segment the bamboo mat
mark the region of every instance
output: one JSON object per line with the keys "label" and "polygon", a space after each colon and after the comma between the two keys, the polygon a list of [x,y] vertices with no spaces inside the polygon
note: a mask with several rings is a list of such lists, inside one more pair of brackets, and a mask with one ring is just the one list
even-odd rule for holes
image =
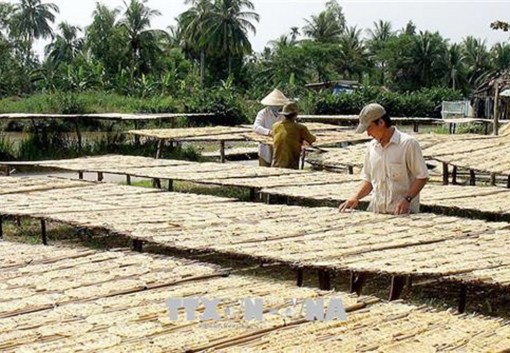
{"label": "bamboo mat", "polygon": [[352,312],[347,323],[342,324],[334,323],[306,324],[286,330],[279,330],[260,337],[251,339],[229,347],[214,349],[210,352],[372,352],[399,353],[470,352],[474,353],[504,351],[509,345],[509,326],[502,320],[494,320],[476,316],[461,316],[448,312],[438,312],[426,307],[418,308],[403,304],[389,304],[381,303],[372,306],[369,311]]}
{"label": "bamboo mat", "polygon": [[[316,142],[314,142],[313,146],[321,146],[338,145],[344,143],[354,143],[363,142],[371,139],[365,135],[361,134],[357,134],[352,130],[348,131],[342,130],[338,131],[330,130],[320,130],[318,131],[311,131],[317,138]],[[249,140],[254,141],[265,144],[272,145],[273,142],[272,137],[260,135],[253,132],[250,132],[241,134]]]}
{"label": "bamboo mat", "polygon": [[46,178],[40,179],[28,177],[8,177],[0,176],[0,195],[13,194],[19,193],[57,189],[76,188],[89,186],[90,184],[79,181],[66,179],[54,178]]}
{"label": "bamboo mat", "polygon": [[235,136],[241,133],[249,132],[252,129],[228,126],[212,126],[210,127],[180,128],[164,129],[131,130],[126,133],[130,134],[152,138],[174,140],[185,138],[197,137],[202,136],[231,134]]}
{"label": "bamboo mat", "polygon": [[400,217],[362,212],[340,213],[334,208],[310,208],[240,202],[208,196],[157,192],[146,194],[150,189],[103,184],[92,184],[90,187],[0,196],[0,210],[1,214],[34,216],[81,227],[96,228],[186,251],[210,251],[240,257],[247,257],[307,267],[327,267],[333,269],[440,276],[498,267],[508,263],[507,256],[510,244],[510,231],[506,222],[495,223],[429,214],[422,214]]}
{"label": "bamboo mat", "polygon": [[[421,205],[434,208],[438,207],[460,211],[473,212],[477,212],[499,216],[510,216],[510,189],[495,187],[467,186],[451,185],[447,186],[429,183],[425,186],[420,195],[420,199]],[[346,179],[345,182],[314,185],[310,184],[305,188],[301,186],[282,186],[265,188],[261,190],[262,194],[308,200],[335,202],[339,204],[352,196],[359,186],[360,182],[358,177],[351,176],[350,180]],[[370,195],[363,200],[370,201]]]}
{"label": "bamboo mat", "polygon": [[[257,146],[252,146],[254,147],[240,147],[226,148],[225,151],[225,156],[227,157],[231,157],[249,155],[253,155],[258,154],[258,150]],[[219,158],[221,155],[221,153],[218,149],[217,151],[209,152],[201,152],[201,155],[205,157]]]}
{"label": "bamboo mat", "polygon": [[285,175],[279,175],[249,178],[248,177],[238,178],[210,179],[204,180],[204,182],[227,186],[232,186],[256,188],[269,188],[287,186],[295,186],[299,185],[302,187],[307,185],[337,183],[342,183],[352,181],[358,181],[360,177],[346,174],[323,172],[304,172]]}
{"label": "bamboo mat", "polygon": [[[504,350],[510,347],[510,327],[505,320],[474,316],[462,315],[399,303],[383,303],[373,297],[303,288],[272,280],[233,275],[223,278],[218,267],[180,259],[127,252],[104,252],[87,250],[83,256],[69,259],[55,256],[52,262],[44,264],[29,264],[2,272],[0,311],[0,351],[5,352],[43,353],[56,352],[190,352],[207,351],[244,352],[337,351],[424,352],[459,351],[480,352]],[[198,306],[195,318],[188,320],[183,309],[179,309],[177,320],[170,320],[166,301],[171,298],[193,298],[219,299],[217,310],[221,321],[199,321],[204,312],[204,305]],[[306,299],[324,300],[326,308],[332,298],[340,299],[347,313],[347,321],[312,322],[305,319],[303,303]],[[67,250],[71,256],[77,250],[16,244],[2,243],[0,247],[1,258],[15,249],[26,248],[26,252],[51,254]],[[263,321],[243,320],[241,302],[248,298],[260,298],[263,302]],[[226,314],[227,308],[232,316]]]}
{"label": "bamboo mat", "polygon": [[207,162],[201,163],[176,160],[157,159],[146,157],[123,156],[117,155],[108,155],[110,156],[88,157],[65,160],[4,163],[8,165],[14,165],[17,163],[23,163],[29,165],[66,170],[108,173],[134,176],[139,177],[179,180],[190,180],[201,183],[207,184],[209,179],[250,178],[269,176],[288,175],[306,173],[302,170],[298,170],[279,168],[268,168],[249,165]]}
{"label": "bamboo mat", "polygon": [[[368,144],[368,143],[358,144],[341,148],[332,148],[326,149],[327,153],[309,153],[306,160],[311,164],[319,167],[328,168],[342,168],[348,166],[362,168]],[[415,134],[414,136],[418,141],[422,149],[424,155],[427,159],[432,158],[442,153],[446,150],[450,151],[459,148],[462,150],[473,148],[467,143],[463,144],[461,141],[472,139],[482,139],[484,142],[488,137],[484,135],[453,135],[431,134]]]}

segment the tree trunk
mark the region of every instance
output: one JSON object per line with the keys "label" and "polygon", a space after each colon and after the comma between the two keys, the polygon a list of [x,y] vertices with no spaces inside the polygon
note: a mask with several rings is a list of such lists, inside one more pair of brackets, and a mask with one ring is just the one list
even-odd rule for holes
{"label": "tree trunk", "polygon": [[205,49],[202,48],[201,50],[200,57],[200,78],[202,86],[204,85],[205,77]]}

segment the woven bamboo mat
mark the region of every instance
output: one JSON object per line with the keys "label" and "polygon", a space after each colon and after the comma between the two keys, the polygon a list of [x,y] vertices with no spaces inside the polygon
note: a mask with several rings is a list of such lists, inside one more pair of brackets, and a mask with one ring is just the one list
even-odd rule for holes
{"label": "woven bamboo mat", "polygon": [[503,351],[509,344],[508,337],[510,330],[504,321],[477,317],[460,316],[449,312],[437,312],[427,308],[418,308],[403,304],[386,304],[382,303],[372,306],[369,311],[357,312],[350,315],[346,323],[305,324],[288,330],[281,330],[228,347],[215,349],[211,352],[358,352],[386,352],[399,353],[418,352],[422,353],[435,352],[473,352]]}
{"label": "woven bamboo mat", "polygon": [[[510,348],[510,329],[505,321],[478,316],[456,315],[450,312],[438,312],[426,307],[417,307],[400,303],[381,303],[377,298],[298,287],[276,281],[240,276],[221,277],[217,267],[173,258],[127,252],[109,252],[89,251],[86,255],[68,260],[56,257],[53,262],[40,265],[30,264],[2,272],[0,308],[5,308],[0,313],[0,349],[4,352],[117,352],[248,351],[286,352],[299,350],[312,351],[371,351],[391,352],[466,350],[470,352],[495,351]],[[183,309],[179,309],[177,320],[170,320],[166,301],[171,298],[186,298],[201,297],[220,300],[216,308],[221,321],[199,321],[205,310],[203,305],[198,306],[195,318],[188,320]],[[324,300],[326,306],[332,298],[340,299],[347,312],[347,321],[310,322],[306,320],[302,302],[307,299]],[[260,298],[264,308],[263,321],[245,321],[241,304],[245,298]],[[54,248],[16,244],[14,251],[24,247],[30,252],[53,253]],[[10,252],[10,244],[0,245],[1,257]],[[225,314],[228,309],[232,316]]]}
{"label": "woven bamboo mat", "polygon": [[[225,156],[229,157],[238,156],[249,155],[258,154],[258,150],[257,146],[252,146],[254,147],[242,147],[226,148],[225,151]],[[205,157],[220,158],[221,154],[219,150],[218,151],[208,152],[202,152],[201,155]]]}
{"label": "woven bamboo mat", "polygon": [[252,178],[235,178],[213,179],[204,180],[204,182],[211,183],[215,183],[219,185],[258,188],[271,188],[276,187],[301,185],[301,186],[318,184],[341,183],[360,180],[358,176],[337,173],[321,172],[315,172],[303,173],[305,172],[285,175],[268,176]]}
{"label": "woven bamboo mat", "polygon": [[[510,214],[510,190],[505,188],[493,187],[469,186],[450,185],[446,186],[429,183],[422,191],[420,195],[420,203],[425,206],[478,212],[497,215],[501,216]],[[298,186],[269,187],[261,190],[261,193],[269,195],[280,196],[320,201],[336,201],[338,204],[350,198],[360,184],[359,180],[354,180],[358,177],[352,177],[351,181],[347,181],[342,183],[334,183],[314,185],[310,184],[305,188]],[[370,195],[363,200],[370,201]]]}
{"label": "woven bamboo mat", "polygon": [[510,156],[508,152],[510,147],[510,141],[509,143],[500,145],[493,147],[470,152],[468,153],[461,153],[436,157],[436,160],[457,166],[465,169],[469,169],[491,173],[510,175]]}
{"label": "woven bamboo mat", "polygon": [[6,177],[0,176],[0,195],[12,194],[37,191],[45,191],[55,189],[77,188],[90,186],[90,184],[79,181],[57,178],[40,178],[42,179],[27,177]]}
{"label": "woven bamboo mat", "polygon": [[[307,208],[295,206],[267,205],[232,201],[211,196],[156,192],[149,189],[103,184],[91,184],[90,188],[76,188],[0,196],[0,210],[1,214],[36,216],[81,227],[100,228],[111,232],[157,243],[181,250],[208,251],[313,267],[322,266],[347,270],[351,269],[390,273],[447,275],[506,265],[510,232],[507,223],[494,223],[428,214],[399,217],[361,212],[339,214],[335,208]],[[313,185],[303,189],[312,189]]]}
{"label": "woven bamboo mat", "polygon": [[[307,160],[310,164],[326,168],[340,168],[350,166],[361,168],[363,165],[368,144],[358,144],[341,148],[332,148],[326,149],[327,153],[311,153],[307,155]],[[447,144],[449,149],[452,144],[451,139],[455,141],[459,139],[465,139],[483,137],[476,135],[454,135],[455,137],[450,137],[453,135],[428,134],[418,134],[413,135],[418,141],[423,151],[424,156],[428,158],[435,155],[435,151],[439,151],[436,153],[442,153],[444,147],[438,147],[438,145]],[[461,142],[454,142],[455,146]],[[485,135],[483,138],[487,138]],[[464,145],[462,148],[466,148]]]}
{"label": "woven bamboo mat", "polygon": [[213,135],[231,134],[235,136],[241,133],[249,132],[251,129],[237,127],[223,126],[214,126],[210,127],[183,128],[163,129],[130,130],[126,133],[130,134],[153,138],[162,139],[174,140],[183,138]]}
{"label": "woven bamboo mat", "polygon": [[[354,143],[366,141],[371,139],[365,135],[357,134],[352,131],[344,131],[322,130],[318,131],[311,131],[313,135],[317,136],[317,141],[313,145],[317,146],[321,146],[336,145],[344,143]],[[273,141],[271,137],[260,135],[253,132],[241,134],[249,140],[254,141],[265,144],[271,145]]]}

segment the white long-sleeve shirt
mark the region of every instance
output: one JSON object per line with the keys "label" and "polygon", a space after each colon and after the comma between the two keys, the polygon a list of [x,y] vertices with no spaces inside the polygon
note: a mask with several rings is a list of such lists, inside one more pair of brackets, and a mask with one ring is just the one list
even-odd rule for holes
{"label": "white long-sleeve shirt", "polygon": [[[394,132],[388,144],[384,147],[375,139],[369,142],[363,168],[361,174],[362,179],[371,183],[373,188],[373,195],[368,209],[377,213],[393,213],[397,204],[405,197],[410,187],[416,179],[424,179],[428,178],[428,170],[419,145],[416,139],[409,135],[399,131],[395,128]],[[415,213],[419,212],[419,194],[411,201],[410,208],[410,212]]]}
{"label": "white long-sleeve shirt", "polygon": [[[267,107],[262,110],[258,112],[257,116],[253,125],[253,131],[258,134],[268,136],[270,135],[273,124],[283,119],[283,117],[278,114],[270,107]],[[272,147],[268,145],[260,143],[259,146],[259,156],[263,159],[268,163],[272,163]]]}

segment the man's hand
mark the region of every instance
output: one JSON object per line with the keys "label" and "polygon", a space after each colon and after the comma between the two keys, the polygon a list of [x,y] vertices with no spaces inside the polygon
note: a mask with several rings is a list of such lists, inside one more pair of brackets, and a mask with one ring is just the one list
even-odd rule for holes
{"label": "man's hand", "polygon": [[410,212],[410,202],[405,199],[402,199],[397,205],[395,208],[395,210],[394,214],[396,215],[409,214]]}
{"label": "man's hand", "polygon": [[359,200],[356,198],[352,198],[342,203],[339,207],[339,212],[346,212],[346,211],[355,209],[358,205],[359,204]]}

